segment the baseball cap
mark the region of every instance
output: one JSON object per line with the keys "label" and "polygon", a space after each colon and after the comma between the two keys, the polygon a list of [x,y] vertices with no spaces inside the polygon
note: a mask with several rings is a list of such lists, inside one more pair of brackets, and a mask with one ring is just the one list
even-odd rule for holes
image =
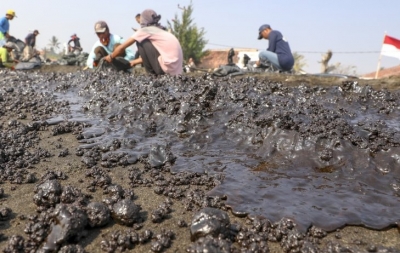
{"label": "baseball cap", "polygon": [[261,32],[268,28],[271,29],[270,25],[266,24],[262,25],[261,25],[259,29],[259,33],[258,40],[262,39]]}
{"label": "baseball cap", "polygon": [[8,42],[3,46],[7,48],[15,49],[15,47],[14,43],[10,42]]}
{"label": "baseball cap", "polygon": [[8,11],[7,9],[6,15],[10,15],[14,17],[17,17],[14,10],[9,9]]}
{"label": "baseball cap", "polygon": [[33,33],[37,32],[35,33],[39,34],[39,31],[38,30],[34,30]]}
{"label": "baseball cap", "polygon": [[104,21],[98,21],[97,23],[96,21],[95,28],[95,32],[97,33],[101,33],[105,32],[108,28],[108,26],[106,22]]}

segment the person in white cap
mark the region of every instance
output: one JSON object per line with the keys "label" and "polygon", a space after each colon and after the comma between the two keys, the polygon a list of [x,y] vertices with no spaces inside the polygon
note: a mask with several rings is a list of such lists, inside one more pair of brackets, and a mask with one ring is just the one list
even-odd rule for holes
{"label": "person in white cap", "polygon": [[154,10],[148,9],[141,13],[140,18],[140,22],[141,28],[136,31],[131,38],[130,38],[124,43],[116,48],[114,52],[109,55],[104,59],[110,63],[114,57],[127,48],[136,42],[140,56],[140,58],[131,61],[130,63],[132,67],[138,64],[143,64],[143,65],[148,73],[158,75],[168,74],[173,75],[178,75],[182,73],[183,69],[183,54],[181,46],[177,38],[172,34],[166,31],[164,27],[159,24],[161,17]]}
{"label": "person in white cap", "polygon": [[9,30],[10,27],[9,20],[13,20],[14,17],[16,17],[15,11],[13,10],[7,10],[5,17],[0,18],[0,46],[3,46],[6,42],[6,40],[10,37]]}
{"label": "person in white cap", "polygon": [[[94,45],[88,57],[87,62],[87,67],[92,68],[97,66],[101,59],[110,54],[114,51],[117,46],[125,42],[125,40],[120,36],[110,33],[110,29],[105,21],[99,21],[95,23],[95,32],[99,39]],[[134,60],[134,53],[131,48],[126,48],[125,50],[121,51],[117,54],[114,54],[114,60],[112,64],[116,69],[121,70],[126,70],[131,68],[129,61]]]}
{"label": "person in white cap", "polygon": [[11,51],[15,49],[15,47],[14,43],[10,42],[7,42],[4,46],[0,47],[0,67],[12,67],[15,63],[19,62],[17,60],[13,60],[9,57],[9,53],[11,53]]}

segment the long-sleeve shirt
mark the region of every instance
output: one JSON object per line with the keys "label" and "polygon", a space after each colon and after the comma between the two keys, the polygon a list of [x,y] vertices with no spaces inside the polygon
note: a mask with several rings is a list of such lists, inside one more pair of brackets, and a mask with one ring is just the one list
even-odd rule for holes
{"label": "long-sleeve shirt", "polygon": [[3,33],[4,36],[7,32],[8,34],[9,28],[9,21],[6,17],[2,17],[1,19],[0,17],[0,32]]}
{"label": "long-sleeve shirt", "polygon": [[[93,63],[96,56],[94,52],[96,48],[100,46],[104,48],[108,54],[112,53],[114,49],[114,45],[118,43],[122,44],[126,41],[121,37],[117,35],[111,34],[110,35],[110,39],[109,43],[106,47],[99,41],[96,42],[92,48],[91,52],[89,54],[87,61],[87,65],[89,68],[93,68]],[[128,48],[125,49],[125,53],[127,55],[123,58],[127,60],[127,61],[131,61],[133,60],[135,55],[132,49],[128,47]]]}
{"label": "long-sleeve shirt", "polygon": [[286,70],[290,70],[293,67],[294,63],[294,59],[288,42],[279,31],[273,29],[270,33],[268,38],[269,42],[269,46],[267,50],[273,52],[277,54],[279,63],[282,68]]}

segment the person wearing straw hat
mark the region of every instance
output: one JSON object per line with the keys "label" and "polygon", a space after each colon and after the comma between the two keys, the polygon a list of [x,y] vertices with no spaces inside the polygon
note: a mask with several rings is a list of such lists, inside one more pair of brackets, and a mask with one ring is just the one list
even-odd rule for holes
{"label": "person wearing straw hat", "polygon": [[6,40],[10,37],[9,33],[10,23],[9,25],[9,20],[13,20],[14,17],[16,17],[15,11],[13,10],[7,10],[5,17],[0,18],[0,46],[3,46],[6,42]]}
{"label": "person wearing straw hat", "polygon": [[9,57],[9,53],[16,48],[15,47],[14,43],[11,42],[7,42],[4,46],[0,47],[0,67],[8,67],[12,68],[14,64],[18,62],[17,60],[12,60],[10,56]]}

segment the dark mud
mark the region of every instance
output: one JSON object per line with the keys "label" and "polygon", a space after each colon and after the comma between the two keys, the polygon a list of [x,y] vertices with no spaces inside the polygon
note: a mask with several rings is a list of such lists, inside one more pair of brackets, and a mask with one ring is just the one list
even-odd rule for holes
{"label": "dark mud", "polygon": [[[31,199],[34,212],[18,218],[25,224],[24,235],[11,235],[3,252],[55,252],[81,252],[95,248],[86,238],[96,241],[95,231],[120,224],[121,228],[105,234],[97,248],[107,252],[146,248],[154,252],[167,251],[179,244],[190,252],[241,252],[266,252],[277,243],[283,252],[335,252],[365,250],[372,252],[397,252],[383,245],[361,242],[353,249],[335,242],[323,242],[328,233],[349,224],[381,229],[396,226],[399,219],[400,196],[399,145],[399,92],[377,89],[352,81],[329,87],[308,85],[302,81],[289,85],[257,76],[238,78],[213,79],[210,75],[154,78],[150,76],[121,74],[111,72],[93,73],[88,72],[58,73],[44,72],[1,72],[0,82],[2,86],[0,114],[2,118],[1,151],[1,181],[16,191],[18,185],[35,183]],[[36,171],[37,167],[55,156],[82,165],[83,171],[80,178],[64,169],[52,168]],[[158,203],[147,203],[133,191],[145,187],[166,199]],[[60,139],[51,145],[59,151],[54,154],[39,145],[43,133]],[[80,144],[75,150],[69,145],[63,146],[63,135],[73,135]],[[175,242],[181,235],[175,229],[184,229],[190,234],[191,244]],[[3,220],[8,221],[17,217],[12,210],[5,209]],[[247,218],[231,224],[230,215]],[[118,169],[124,171],[120,180],[112,176]],[[174,212],[175,208],[184,210],[180,218]],[[175,226],[162,226],[175,219]],[[160,224],[163,229],[155,229],[151,224]],[[76,182],[69,186],[71,175]]]}

